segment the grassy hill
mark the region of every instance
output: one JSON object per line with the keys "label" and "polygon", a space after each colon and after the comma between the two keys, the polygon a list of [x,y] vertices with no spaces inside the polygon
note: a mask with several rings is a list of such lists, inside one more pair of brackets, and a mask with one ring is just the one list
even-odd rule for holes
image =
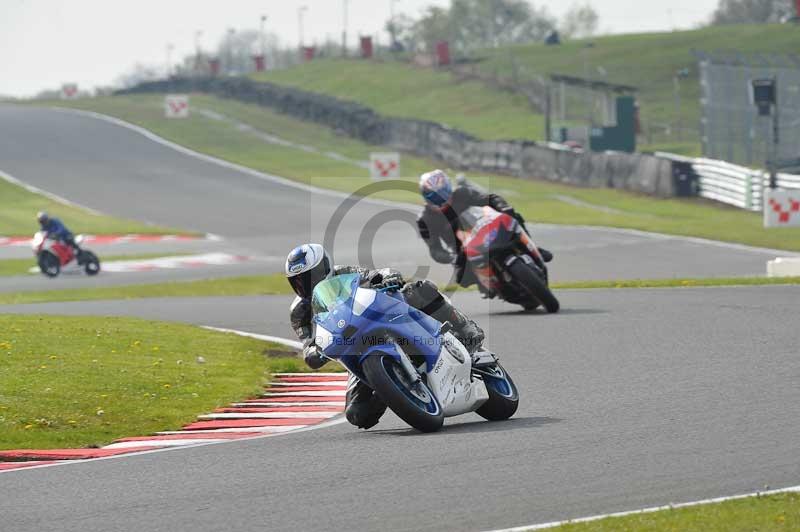
{"label": "grassy hill", "polygon": [[329,94],[340,98],[362,103],[387,116],[433,120],[477,135],[486,139],[534,138],[543,135],[543,116],[533,113],[524,96],[494,90],[477,81],[456,83],[448,72],[415,67],[405,63],[390,61],[385,62],[339,59],[328,59],[316,61],[292,68],[256,75],[256,79],[262,79],[275,83],[299,87],[305,90]]}
{"label": "grassy hill", "polygon": [[[699,152],[699,87],[696,62],[690,50],[737,50],[745,52],[792,52],[800,48],[800,28],[793,25],[743,25],[676,32],[610,36],[569,42],[557,47],[534,44],[481,52],[488,58],[477,67],[483,75],[512,77],[512,60],[528,76],[556,73],[583,76],[585,58],[591,78],[639,87],[643,123],[658,126],[675,123],[673,77],[677,69],[690,68],[690,77],[682,82],[682,123],[696,131],[680,140],[662,134],[654,136],[651,148],[693,153]],[[524,97],[488,87],[479,81],[460,82],[448,73],[418,68],[404,63],[331,59],[316,61],[289,69],[262,74],[258,78],[363,103],[386,115],[430,119],[465,130],[485,139],[518,138],[541,139],[543,135],[543,117],[533,112]]]}

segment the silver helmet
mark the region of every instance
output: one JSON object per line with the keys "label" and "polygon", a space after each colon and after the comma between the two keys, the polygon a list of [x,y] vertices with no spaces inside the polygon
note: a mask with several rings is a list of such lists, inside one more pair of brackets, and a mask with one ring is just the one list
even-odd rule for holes
{"label": "silver helmet", "polygon": [[333,264],[330,256],[320,244],[304,244],[293,249],[289,254],[286,261],[285,270],[288,281],[297,295],[302,298],[309,298],[317,284],[333,275]]}

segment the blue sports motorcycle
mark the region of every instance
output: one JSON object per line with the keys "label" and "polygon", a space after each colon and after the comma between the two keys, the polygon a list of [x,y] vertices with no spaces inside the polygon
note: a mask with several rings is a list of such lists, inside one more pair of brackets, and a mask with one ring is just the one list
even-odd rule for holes
{"label": "blue sports motorcycle", "polygon": [[412,427],[424,432],[432,432],[441,429],[445,418],[473,411],[489,420],[503,420],[511,417],[518,408],[518,391],[513,381],[492,353],[485,351],[472,356],[451,331],[450,323],[441,323],[407,304],[398,286],[377,289],[360,287],[360,275],[348,274],[333,277],[320,283],[315,287],[312,298],[315,329],[315,342],[325,357],[339,362],[352,374],[373,389],[378,397],[394,412]]}

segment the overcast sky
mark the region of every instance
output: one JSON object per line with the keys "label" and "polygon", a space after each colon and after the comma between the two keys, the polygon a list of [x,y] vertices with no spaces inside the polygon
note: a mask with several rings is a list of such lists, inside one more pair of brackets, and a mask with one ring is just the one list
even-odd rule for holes
{"label": "overcast sky", "polygon": [[[328,36],[338,38],[342,30],[342,0],[229,0],[225,2],[202,0],[0,0],[0,49],[3,53],[0,69],[0,95],[27,96],[46,88],[58,88],[63,82],[74,81],[84,88],[110,84],[135,63],[165,64],[167,43],[174,43],[174,58],[193,52],[195,31],[203,30],[202,45],[207,49],[215,47],[228,28],[257,29],[261,14],[269,16],[267,28],[278,35],[285,44],[296,44],[298,39],[298,6],[307,5],[305,24],[306,41],[323,40]],[[602,33],[625,33],[689,28],[707,19],[718,0],[592,0],[592,4],[599,14]],[[349,0],[349,31],[352,46],[358,33],[373,34],[381,30],[389,14],[390,0]],[[450,0],[395,0],[396,11],[416,15],[427,5],[448,5]],[[573,3],[569,0],[535,0],[534,5],[546,7],[553,15],[561,15]]]}

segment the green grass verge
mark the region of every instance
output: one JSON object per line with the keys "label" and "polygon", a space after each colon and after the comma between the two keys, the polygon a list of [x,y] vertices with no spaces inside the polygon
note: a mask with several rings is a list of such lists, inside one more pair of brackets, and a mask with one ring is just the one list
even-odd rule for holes
{"label": "green grass verge", "polygon": [[[36,261],[33,257],[29,259],[8,259],[0,260],[0,276],[12,276],[29,274],[29,269],[36,266]],[[151,254],[144,254],[122,255],[105,257],[101,257],[101,261],[142,260],[169,256],[172,257],[186,255],[179,253],[153,253]]]}
{"label": "green grass verge", "polygon": [[96,215],[77,207],[68,206],[27,190],[19,186],[0,179],[0,236],[11,236],[32,235],[38,228],[35,217],[37,211],[44,211],[59,218],[75,233],[104,234],[126,234],[130,233],[153,234],[188,234],[186,232],[103,215]]}
{"label": "green grass verge", "polygon": [[21,316],[0,316],[0,449],[78,447],[102,445],[120,437],[144,435],[163,430],[176,430],[201,414],[258,393],[271,371],[303,371],[304,364],[282,347],[248,338],[208,331],[191,326],[126,318],[93,317]]}
{"label": "green grass verge", "polygon": [[[193,281],[92,288],[10,293],[0,293],[0,304],[28,304],[53,302],[140,299],[144,298],[177,297],[251,296],[260,295],[287,295],[293,293],[282,273],[269,275],[236,277]],[[761,277],[742,277],[738,278],[666,279],[602,281],[589,281],[556,283],[552,285],[553,290],[634,288],[663,288],[735,286],[800,285],[800,277],[771,278]],[[458,287],[446,287],[450,289],[465,290]]]}
{"label": "green grass verge", "polygon": [[586,289],[642,288],[680,288],[703,287],[748,286],[793,285],[800,285],[800,277],[732,277],[728,278],[693,278],[671,279],[644,279],[601,281],[586,281],[555,283],[551,286],[555,290]]}
{"label": "green grass verge", "polygon": [[[539,181],[487,175],[469,176],[486,188],[504,195],[530,220],[544,223],[609,226],[712,239],[787,250],[800,250],[800,228],[765,229],[760,215],[698,199],[689,200],[661,199],[607,189],[585,189]],[[108,114],[140,125],[184,146],[253,168],[317,186],[347,192],[351,192],[371,183],[366,170],[350,163],[333,160],[321,154],[309,153],[294,148],[268,144],[228,123],[214,120],[195,114],[187,120],[168,120],[163,117],[162,95],[141,95],[75,101],[58,103]],[[364,161],[376,147],[337,135],[329,129],[289,118],[262,107],[206,96],[192,95],[194,104],[223,114],[290,141],[312,145],[323,151],[333,151]],[[419,157],[405,156],[401,164],[408,181],[416,181],[416,175],[439,164]],[[420,203],[418,194],[394,191],[378,194],[380,198]]]}
{"label": "green grass verge", "polygon": [[583,523],[568,524],[550,529],[559,532],[641,532],[654,531],[711,532],[786,532],[800,529],[800,493],[787,493],[746,498],[714,504],[710,504],[609,518]]}
{"label": "green grass verge", "polygon": [[260,276],[246,276],[190,281],[90,288],[10,293],[0,293],[0,304],[14,304],[75,301],[118,300],[169,297],[228,296],[259,295],[275,295],[292,293],[284,274],[271,274]]}

